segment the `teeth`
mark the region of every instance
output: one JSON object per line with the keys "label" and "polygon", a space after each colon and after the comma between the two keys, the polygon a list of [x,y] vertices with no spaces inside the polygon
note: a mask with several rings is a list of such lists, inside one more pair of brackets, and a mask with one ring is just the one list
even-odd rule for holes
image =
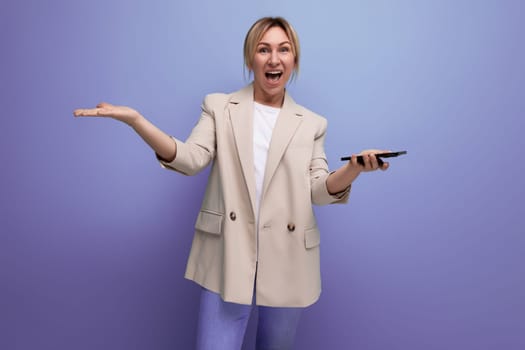
{"label": "teeth", "polygon": [[282,71],[273,71],[269,72],[266,72],[265,74],[268,79],[276,81],[277,80],[282,76]]}

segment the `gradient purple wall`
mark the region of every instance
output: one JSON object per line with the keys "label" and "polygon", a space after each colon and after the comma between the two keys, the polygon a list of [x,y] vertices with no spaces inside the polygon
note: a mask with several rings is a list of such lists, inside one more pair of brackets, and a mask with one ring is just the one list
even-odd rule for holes
{"label": "gradient purple wall", "polygon": [[[370,147],[409,150],[409,155],[393,160],[389,172],[366,174],[356,181],[349,205],[316,208],[322,232],[323,293],[320,301],[305,313],[299,331],[296,349],[408,350],[525,349],[525,253],[522,156],[525,101],[525,6],[523,1],[405,1],[250,1],[53,1],[4,1],[0,8],[2,129],[0,140],[2,162],[0,222],[0,349],[17,349],[189,349],[193,347],[199,288],[182,278],[194,223],[204,190],[206,172],[191,179],[160,169],[152,153],[129,128],[111,120],[73,119],[73,108],[90,107],[102,100],[136,107],[162,129],[183,139],[197,120],[205,93],[236,90],[244,85],[241,50],[245,32],[254,20],[265,15],[283,15],[293,22],[300,35],[304,55],[299,80],[290,87],[295,100],[329,118],[326,149],[332,169],[340,165],[338,157]],[[247,334],[247,344],[253,343],[253,324]]]}

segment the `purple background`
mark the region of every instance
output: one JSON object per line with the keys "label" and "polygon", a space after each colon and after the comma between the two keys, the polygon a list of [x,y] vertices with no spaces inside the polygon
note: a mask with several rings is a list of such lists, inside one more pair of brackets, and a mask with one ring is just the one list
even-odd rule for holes
{"label": "purple background", "polygon": [[[71,110],[105,101],[133,106],[168,133],[185,139],[199,116],[201,102],[206,93],[236,90],[245,85],[242,67],[242,40],[252,22],[263,15],[284,15],[294,24],[301,38],[303,57],[300,77],[289,87],[296,101],[329,118],[326,150],[332,169],[340,166],[339,157],[366,148],[408,149],[409,155],[393,160],[389,172],[365,174],[356,181],[349,205],[315,208],[322,232],[323,293],[319,302],[306,311],[299,328],[296,349],[349,349],[358,350],[411,349],[525,349],[525,254],[522,156],[525,101],[525,4],[522,0],[476,1],[323,1],[308,3],[301,0],[244,1],[106,1],[26,1],[3,1],[0,7],[1,89],[0,326],[0,349],[192,349],[194,342],[199,288],[183,278],[194,222],[204,190],[207,171],[191,179],[160,169],[152,153],[129,128],[112,120],[74,119]],[[253,322],[247,334],[247,344],[253,344]]]}

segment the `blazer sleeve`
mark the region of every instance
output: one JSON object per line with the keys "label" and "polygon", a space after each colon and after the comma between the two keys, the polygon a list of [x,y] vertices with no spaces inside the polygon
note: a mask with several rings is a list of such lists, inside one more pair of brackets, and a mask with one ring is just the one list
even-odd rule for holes
{"label": "blazer sleeve", "polygon": [[202,111],[200,118],[185,142],[173,137],[177,147],[176,156],[174,160],[170,162],[166,162],[157,155],[157,157],[162,167],[179,172],[185,175],[192,175],[196,174],[205,168],[215,156],[216,151],[215,113],[212,107],[219,94],[206,96],[201,107]]}
{"label": "blazer sleeve", "polygon": [[314,141],[314,144],[310,166],[311,198],[313,204],[320,205],[335,203],[344,203],[348,202],[351,185],[341,192],[331,195],[328,191],[326,184],[327,179],[330,174],[326,157],[324,150],[324,142],[326,134],[327,122],[325,118],[321,118],[321,125]]}

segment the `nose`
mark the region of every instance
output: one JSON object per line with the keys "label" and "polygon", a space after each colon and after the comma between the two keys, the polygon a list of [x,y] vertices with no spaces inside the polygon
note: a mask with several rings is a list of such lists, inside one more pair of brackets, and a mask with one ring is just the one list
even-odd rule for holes
{"label": "nose", "polygon": [[278,53],[276,50],[273,50],[270,56],[269,60],[269,64],[273,66],[277,65],[279,64],[279,60]]}

